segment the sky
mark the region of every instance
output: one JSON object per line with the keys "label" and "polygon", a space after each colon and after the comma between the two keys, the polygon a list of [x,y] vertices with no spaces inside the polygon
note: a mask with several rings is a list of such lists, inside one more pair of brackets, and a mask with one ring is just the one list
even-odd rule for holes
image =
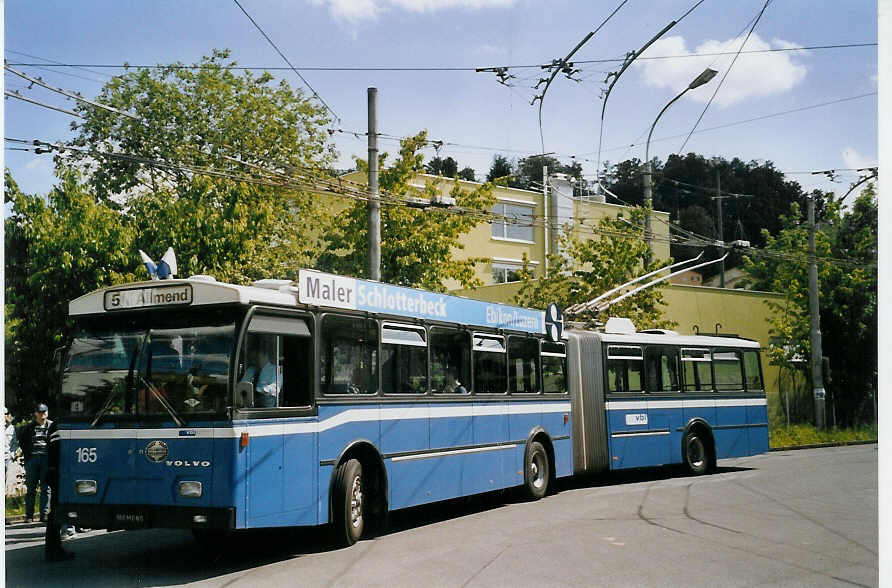
{"label": "sky", "polygon": [[[695,54],[738,51],[765,0],[630,0],[574,55],[575,81],[558,74],[543,100],[541,138],[534,84],[549,73],[539,66],[563,57],[620,4],[618,0],[238,0],[340,120],[333,122],[340,169],[352,166],[352,156],[367,157],[367,129],[367,87],[378,87],[378,122],[382,151],[398,152],[397,138],[427,129],[430,138],[444,143],[438,152],[476,170],[478,179],[486,175],[495,153],[516,157],[550,151],[563,162],[580,161],[587,176],[595,177],[601,135],[600,162],[644,157],[646,134],[660,110],[707,66],[719,72],[708,85],[689,91],[660,118],[650,145],[650,154],[664,160],[671,153],[687,152],[760,162],[768,161],[806,189],[819,188],[843,194],[858,176],[855,171],[840,171],[834,182],[811,171],[869,167],[877,164],[877,46],[800,49],[804,47],[877,43],[877,3],[873,0],[772,0],[745,44],[739,57]],[[68,0],[5,0],[4,49],[9,64],[60,62],[86,68],[14,66],[55,86],[93,97],[117,70],[96,65],[195,63],[214,49],[228,49],[239,64],[259,68],[287,65],[233,0],[190,0],[139,2]],[[4,102],[4,137],[53,141],[70,139],[71,116],[8,97]],[[4,164],[25,192],[46,193],[55,182],[51,156],[15,151],[6,143]],[[681,18],[618,79],[606,103],[603,127],[600,121],[605,76],[621,68],[621,59],[677,19]],[[5,89],[70,110],[74,101],[5,73]],[[505,67],[511,77],[502,85],[494,72],[474,72],[475,67]],[[274,72],[294,86],[307,88],[293,71]],[[317,70],[309,68],[409,68],[402,71]],[[685,140],[715,92],[714,98],[690,138]]]}

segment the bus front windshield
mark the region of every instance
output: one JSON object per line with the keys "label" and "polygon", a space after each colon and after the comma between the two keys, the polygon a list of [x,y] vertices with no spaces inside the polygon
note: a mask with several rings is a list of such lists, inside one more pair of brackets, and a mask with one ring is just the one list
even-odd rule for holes
{"label": "bus front windshield", "polygon": [[170,419],[181,425],[198,414],[221,414],[228,404],[229,365],[235,337],[235,320],[226,320],[219,315],[203,321],[161,321],[113,320],[84,322],[72,343],[62,378],[60,410],[63,415],[88,418],[96,424],[102,420],[114,420],[119,417],[160,417]]}

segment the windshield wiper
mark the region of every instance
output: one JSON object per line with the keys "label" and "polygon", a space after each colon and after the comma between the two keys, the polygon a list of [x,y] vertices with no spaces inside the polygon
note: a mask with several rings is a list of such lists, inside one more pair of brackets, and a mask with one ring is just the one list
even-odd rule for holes
{"label": "windshield wiper", "polygon": [[180,418],[164,394],[160,391],[150,382],[140,374],[139,379],[142,383],[152,394],[167,411],[178,426],[181,427],[185,426],[185,422]]}
{"label": "windshield wiper", "polygon": [[[147,339],[151,333],[150,328],[143,337],[139,345],[135,346],[131,357],[125,386],[129,388],[137,358],[144,346]],[[97,414],[91,424],[91,428],[95,427],[111,406],[113,401],[117,399],[118,393],[113,384],[112,390],[110,391],[102,408]]]}

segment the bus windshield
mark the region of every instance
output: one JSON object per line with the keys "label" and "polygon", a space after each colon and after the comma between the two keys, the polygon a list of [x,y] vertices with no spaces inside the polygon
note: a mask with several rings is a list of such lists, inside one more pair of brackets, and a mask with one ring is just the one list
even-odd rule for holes
{"label": "bus windshield", "polygon": [[85,320],[72,343],[62,377],[60,412],[65,416],[84,417],[96,423],[121,417],[160,417],[172,419],[180,426],[195,414],[221,414],[229,403],[228,389],[230,357],[234,347],[235,320],[216,315],[213,320],[189,321],[130,320]]}

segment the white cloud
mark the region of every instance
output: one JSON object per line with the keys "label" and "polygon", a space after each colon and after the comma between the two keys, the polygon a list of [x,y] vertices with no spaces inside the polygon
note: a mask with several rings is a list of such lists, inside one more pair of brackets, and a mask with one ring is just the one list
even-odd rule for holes
{"label": "white cloud", "polygon": [[[642,73],[645,83],[650,86],[670,88],[677,92],[681,91],[701,72],[707,67],[718,70],[716,78],[705,87],[691,91],[685,96],[693,100],[703,102],[708,101],[733,59],[733,54],[718,56],[714,53],[735,52],[743,41],[743,37],[726,41],[708,40],[689,51],[682,36],[671,36],[657,41],[645,52],[644,57],[689,55],[697,53],[707,53],[712,55],[679,59],[647,59],[636,62],[636,66]],[[793,88],[805,78],[807,68],[791,59],[797,52],[776,52],[772,53],[742,53],[738,58],[716,97],[713,104],[728,106],[745,100],[759,98],[785,92]],[[787,41],[775,39],[770,43],[763,40],[753,32],[743,51],[800,47]]]}
{"label": "white cloud", "polygon": [[848,147],[842,151],[842,157],[846,167],[849,168],[859,169],[869,167],[875,167],[877,163],[876,159],[867,158],[858,153],[853,147]]}
{"label": "white cloud", "polygon": [[352,24],[369,20],[375,20],[386,11],[394,9],[415,13],[430,13],[445,10],[477,10],[491,8],[506,8],[515,4],[516,0],[309,0],[313,5],[322,6],[328,6],[332,17],[339,21]]}
{"label": "white cloud", "polygon": [[25,168],[29,171],[44,172],[51,171],[53,167],[52,164],[52,159],[48,158],[45,156],[32,159],[25,164]]}
{"label": "white cloud", "polygon": [[507,54],[507,49],[503,46],[488,44],[478,45],[474,50],[474,52],[479,55],[490,56],[499,56]]}

